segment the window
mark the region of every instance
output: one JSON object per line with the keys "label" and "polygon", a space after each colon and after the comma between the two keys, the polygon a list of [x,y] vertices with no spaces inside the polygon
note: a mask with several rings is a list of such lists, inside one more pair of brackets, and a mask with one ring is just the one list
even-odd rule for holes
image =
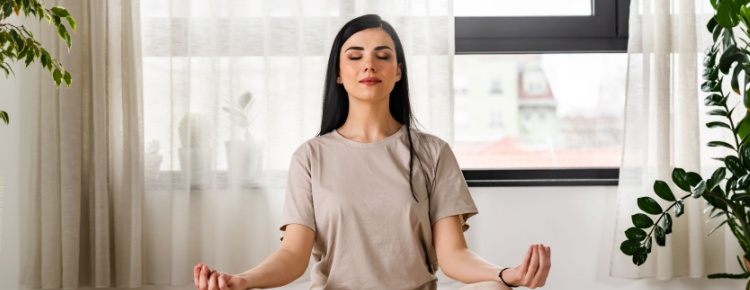
{"label": "window", "polygon": [[[467,89],[468,97],[455,98],[455,108],[473,117],[461,119],[456,114],[455,152],[470,186],[532,185],[616,185],[620,159],[623,128],[627,38],[628,0],[576,0],[564,1],[542,0],[522,2],[505,0],[467,0],[455,2],[456,54],[454,61],[454,79],[471,79],[471,86],[490,87],[490,91]],[[502,93],[504,98],[490,97]]]}

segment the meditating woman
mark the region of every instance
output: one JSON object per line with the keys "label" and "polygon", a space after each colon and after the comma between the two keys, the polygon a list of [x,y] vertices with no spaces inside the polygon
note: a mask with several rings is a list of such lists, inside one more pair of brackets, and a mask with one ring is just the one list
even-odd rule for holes
{"label": "meditating woman", "polygon": [[[318,136],[307,141],[294,152],[290,166],[281,229],[284,233],[279,248],[259,265],[241,274],[228,274],[213,270],[201,263],[194,267],[195,287],[201,290],[267,288],[284,286],[305,274],[311,254],[314,260],[310,289],[437,289],[436,272],[439,266],[447,276],[467,284],[466,289],[505,289],[509,286],[541,287],[545,284],[550,267],[550,248],[542,245],[530,245],[521,264],[513,268],[503,268],[485,261],[467,248],[463,233],[468,227],[466,220],[478,213],[452,150],[446,142],[437,137],[417,130],[410,106],[406,61],[402,45],[393,27],[375,15],[363,15],[345,24],[335,38],[329,59],[325,84],[321,128]],[[511,221],[498,221],[498,225]]]}

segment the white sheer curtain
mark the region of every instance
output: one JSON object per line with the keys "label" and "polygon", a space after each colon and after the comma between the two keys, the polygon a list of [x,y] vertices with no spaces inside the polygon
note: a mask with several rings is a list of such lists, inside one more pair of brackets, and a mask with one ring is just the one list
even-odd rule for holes
{"label": "white sheer curtain", "polygon": [[706,108],[703,104],[704,93],[700,92],[703,52],[713,42],[705,25],[713,14],[713,9],[706,0],[635,0],[631,2],[628,53],[629,57],[624,150],[619,180],[617,221],[610,272],[614,276],[633,278],[653,277],[663,279],[679,276],[701,277],[714,272],[740,272],[735,256],[742,255],[731,233],[722,231],[706,236],[716,223],[704,223],[708,216],[703,215],[704,201],[691,199],[685,201],[685,214],[674,220],[674,232],[668,235],[666,248],[655,245],[645,264],[639,267],[633,265],[631,258],[620,252],[619,245],[625,239],[624,231],[632,225],[631,216],[639,211],[636,201],[638,197],[647,195],[659,200],[652,190],[656,179],[667,181],[675,193],[682,191],[671,183],[671,174],[673,167],[680,167],[708,177],[719,164],[709,158],[723,155],[715,150],[708,150],[705,144],[710,140],[723,140],[731,136],[716,136],[716,130],[706,129]]}
{"label": "white sheer curtain", "polygon": [[140,70],[141,63],[138,22],[139,1],[108,0],[104,1],[46,1],[46,7],[61,5],[67,8],[77,21],[78,30],[73,35],[73,47],[69,53],[54,31],[44,24],[36,35],[50,52],[60,59],[73,76],[71,88],[55,88],[47,71],[39,70],[40,87],[24,90],[24,101],[32,103],[34,119],[27,125],[32,136],[30,190],[25,194],[27,214],[22,222],[22,285],[35,288],[75,288],[84,286],[107,287],[113,286],[132,287],[142,285],[142,225],[143,168],[141,83]]}
{"label": "white sheer curtain", "polygon": [[144,257],[145,281],[150,284],[175,285],[192,283],[192,266],[202,261],[219,270],[236,273],[257,265],[277,247],[281,233],[278,229],[287,169],[293,151],[303,142],[315,136],[319,129],[324,78],[333,38],[344,23],[363,14],[376,13],[395,27],[405,47],[412,102],[418,119],[428,131],[451,141],[453,127],[452,98],[453,21],[451,1],[348,1],[343,0],[183,1],[160,0],[144,5],[141,13],[144,59],[144,109],[146,192],[144,198]]}

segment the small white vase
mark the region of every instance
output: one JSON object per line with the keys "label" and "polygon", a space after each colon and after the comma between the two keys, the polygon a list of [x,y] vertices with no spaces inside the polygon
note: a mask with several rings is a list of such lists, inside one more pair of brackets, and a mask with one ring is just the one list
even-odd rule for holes
{"label": "small white vase", "polygon": [[244,186],[251,186],[260,181],[263,173],[263,141],[252,140],[250,141],[227,141],[226,145],[228,172],[231,182],[237,182]]}

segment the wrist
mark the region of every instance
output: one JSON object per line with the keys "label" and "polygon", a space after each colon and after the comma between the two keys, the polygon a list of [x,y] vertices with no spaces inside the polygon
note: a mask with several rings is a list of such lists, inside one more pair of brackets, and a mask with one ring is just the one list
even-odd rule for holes
{"label": "wrist", "polygon": [[511,268],[505,268],[501,269],[498,275],[498,279],[500,283],[502,283],[507,286],[513,288],[518,287],[518,285],[516,279],[515,280],[516,275],[514,275],[515,269]]}

